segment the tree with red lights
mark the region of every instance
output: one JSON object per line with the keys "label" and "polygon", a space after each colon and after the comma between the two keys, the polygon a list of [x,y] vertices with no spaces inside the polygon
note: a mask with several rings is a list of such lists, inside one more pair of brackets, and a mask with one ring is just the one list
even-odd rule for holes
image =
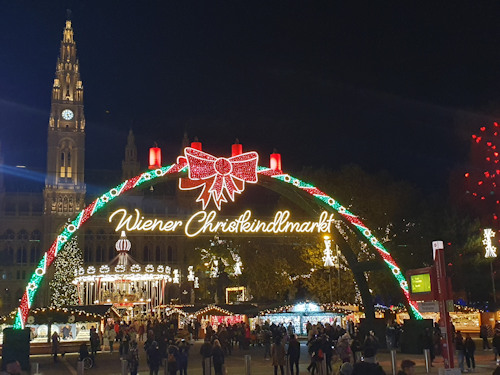
{"label": "tree with red lights", "polygon": [[478,133],[472,135],[472,140],[470,162],[471,160],[470,168],[465,174],[467,203],[472,212],[479,217],[483,225],[489,225],[498,226],[498,215],[500,215],[500,140],[500,125],[495,121],[490,127],[484,126],[480,128]]}

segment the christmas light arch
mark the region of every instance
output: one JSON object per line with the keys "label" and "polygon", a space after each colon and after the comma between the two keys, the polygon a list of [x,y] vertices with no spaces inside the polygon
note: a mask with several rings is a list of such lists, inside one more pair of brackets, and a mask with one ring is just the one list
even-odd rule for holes
{"label": "christmas light arch", "polygon": [[[44,254],[27,285],[16,314],[14,325],[14,329],[23,329],[38,289],[48,269],[52,264],[65,243],[71,239],[86,221],[110,202],[124,193],[152,180],[163,177],[176,178],[178,174],[187,172],[188,165],[182,160],[178,163],[144,172],[137,176],[123,182],[96,199],[81,211],[75,219],[64,228],[54,241],[51,246]],[[371,232],[361,220],[334,199],[314,186],[281,171],[265,167],[257,167],[258,174],[263,175],[290,185],[305,192],[339,214],[357,229],[362,236],[375,248],[386,264],[397,281],[411,308],[411,315],[417,319],[423,319],[415,301],[411,300],[409,293],[408,284],[400,269],[388,251]]]}

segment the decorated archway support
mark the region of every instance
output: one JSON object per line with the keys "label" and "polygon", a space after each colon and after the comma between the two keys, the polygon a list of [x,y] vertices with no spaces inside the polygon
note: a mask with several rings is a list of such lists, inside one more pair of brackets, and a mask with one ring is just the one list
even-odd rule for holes
{"label": "decorated archway support", "polygon": [[[179,157],[179,162],[174,164],[151,171],[147,171],[116,186],[95,200],[84,209],[78,215],[57,237],[49,249],[43,256],[27,285],[17,312],[14,324],[14,329],[23,329],[36,294],[47,271],[67,241],[71,239],[86,221],[110,202],[124,193],[138,187],[144,183],[162,177],[174,177],[178,174],[187,172],[188,166],[185,159]],[[417,319],[423,319],[415,301],[411,300],[406,279],[388,251],[363,223],[360,219],[334,199],[314,186],[280,171],[264,167],[257,167],[257,173],[288,184],[309,194],[312,198],[320,201],[331,210],[338,213],[361,233],[377,251],[389,268],[393,276],[397,281],[411,308],[410,315]]]}

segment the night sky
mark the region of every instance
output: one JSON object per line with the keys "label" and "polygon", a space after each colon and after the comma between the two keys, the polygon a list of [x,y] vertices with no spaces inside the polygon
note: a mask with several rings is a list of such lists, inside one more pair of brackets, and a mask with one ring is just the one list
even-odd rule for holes
{"label": "night sky", "polygon": [[268,155],[275,148],[282,154],[284,170],[296,172],[305,166],[323,166],[334,169],[352,161],[373,172],[387,170],[398,179],[407,179],[428,191],[446,187],[449,171],[467,161],[470,135],[493,118],[485,115],[498,107],[500,80],[500,3],[493,1],[394,3],[338,1],[266,1],[10,1],[2,3],[0,15],[0,140],[6,164],[45,170],[46,140],[53,78],[68,7],[72,9],[72,18],[85,93],[84,101],[87,127],[86,166],[91,169],[120,169],[128,131],[131,127],[136,135],[142,165],[146,166],[146,150],[156,141],[163,148],[168,164],[178,155],[183,134],[198,136],[206,151],[218,155],[228,154],[235,138],[239,138],[245,150],[258,150],[262,158],[261,165],[268,165]]}

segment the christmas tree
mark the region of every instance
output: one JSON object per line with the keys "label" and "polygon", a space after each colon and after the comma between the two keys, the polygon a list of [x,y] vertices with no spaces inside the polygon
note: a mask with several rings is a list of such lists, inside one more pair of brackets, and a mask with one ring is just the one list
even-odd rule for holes
{"label": "christmas tree", "polygon": [[77,237],[75,236],[61,249],[55,261],[55,270],[53,278],[50,282],[50,288],[52,292],[51,297],[51,306],[55,307],[59,307],[71,305],[77,305],[79,301],[76,285],[72,283],[75,277],[75,271],[79,268],[83,266],[83,257],[82,252],[78,246]]}

